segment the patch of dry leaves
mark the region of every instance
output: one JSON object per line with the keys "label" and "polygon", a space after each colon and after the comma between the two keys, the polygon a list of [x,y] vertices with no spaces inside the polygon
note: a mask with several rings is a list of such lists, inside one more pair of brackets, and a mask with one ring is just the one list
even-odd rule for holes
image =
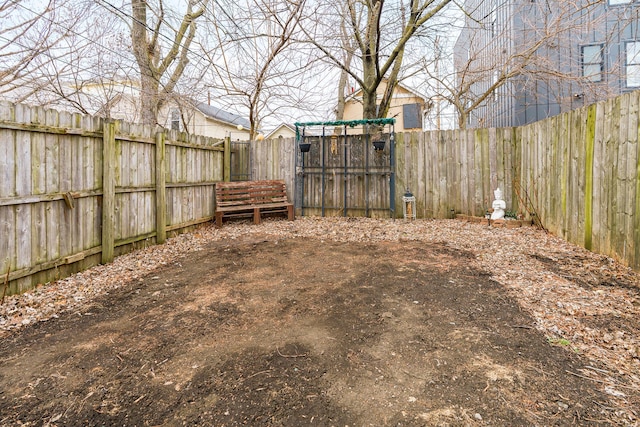
{"label": "patch of dry leaves", "polygon": [[271,235],[278,238],[301,237],[350,242],[415,240],[427,244],[437,242],[475,254],[478,267],[491,273],[493,279],[505,286],[534,320],[534,324],[521,326],[539,329],[546,335],[551,345],[560,345],[589,357],[593,366],[569,374],[585,377],[601,385],[602,389],[618,401],[620,409],[630,422],[637,421],[638,415],[627,398],[630,392],[637,396],[640,387],[640,275],[607,257],[592,253],[532,227],[514,228],[493,228],[483,225],[456,220],[381,220],[362,218],[322,218],[304,217],[294,221],[268,220],[258,227],[242,220],[229,223],[219,230],[209,223],[193,232],[169,239],[165,244],[150,247],[118,257],[112,264],[98,266],[68,278],[44,285],[23,295],[7,297],[0,309],[0,336],[35,322],[51,319],[66,311],[82,313],[82,309],[94,298],[134,284],[161,266],[179,262],[181,256],[201,249],[209,242],[240,237],[249,234]]}

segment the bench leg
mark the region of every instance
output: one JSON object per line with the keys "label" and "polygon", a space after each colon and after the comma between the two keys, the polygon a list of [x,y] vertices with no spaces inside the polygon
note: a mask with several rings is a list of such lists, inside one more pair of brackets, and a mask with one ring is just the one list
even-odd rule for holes
{"label": "bench leg", "polygon": [[295,218],[294,209],[293,205],[291,205],[287,207],[287,213],[288,219],[289,221],[293,221]]}
{"label": "bench leg", "polygon": [[222,227],[223,212],[216,212],[215,215],[215,222],[217,227]]}
{"label": "bench leg", "polygon": [[261,223],[260,212],[260,208],[254,208],[253,215],[253,220],[254,224],[259,224]]}

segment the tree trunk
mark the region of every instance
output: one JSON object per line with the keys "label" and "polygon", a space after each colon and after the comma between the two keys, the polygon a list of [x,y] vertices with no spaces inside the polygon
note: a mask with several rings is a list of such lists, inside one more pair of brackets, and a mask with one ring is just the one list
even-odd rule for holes
{"label": "tree trunk", "polygon": [[141,119],[143,124],[154,125],[157,123],[158,115],[158,111],[160,107],[160,103],[158,98],[159,85],[151,70],[143,65],[139,65],[141,70],[140,106],[141,108]]}
{"label": "tree trunk", "polygon": [[363,84],[361,86],[363,98],[363,119],[374,119],[378,117],[377,89],[382,79],[378,74],[378,70],[375,57],[368,51],[363,58]]}
{"label": "tree trunk", "polygon": [[362,88],[363,102],[363,119],[373,119],[378,118],[377,96],[377,85],[371,89]]}

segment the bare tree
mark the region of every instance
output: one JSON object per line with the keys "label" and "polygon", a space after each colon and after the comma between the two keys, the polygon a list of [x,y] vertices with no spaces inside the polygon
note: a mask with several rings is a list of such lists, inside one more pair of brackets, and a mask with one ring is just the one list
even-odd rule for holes
{"label": "bare tree", "polygon": [[39,79],[57,59],[64,61],[68,59],[61,54],[62,58],[57,58],[57,53],[52,55],[65,42],[73,28],[82,16],[82,12],[74,13],[68,8],[66,0],[50,0],[43,5],[12,0],[1,0],[0,5],[0,93],[17,101],[24,101],[39,90],[41,83]]}
{"label": "bare tree", "polygon": [[[105,117],[111,117],[111,108],[125,96],[129,99],[137,97],[138,85],[135,73],[135,62],[131,52],[127,29],[120,18],[99,7],[92,2],[86,2],[87,10],[82,13],[82,19],[68,35],[47,55],[55,59],[41,67],[43,72],[38,76],[38,91],[31,96],[40,106],[53,103],[57,106],[67,107],[85,114],[98,114]],[[129,110],[126,119],[134,121],[137,117],[132,117],[133,112]]]}
{"label": "bare tree", "polygon": [[[428,29],[428,25],[452,0],[411,0],[390,2],[383,0],[373,0],[365,2],[357,0],[346,0],[346,14],[340,6],[329,5],[315,11],[309,18],[313,25],[305,29],[307,40],[321,50],[327,59],[350,75],[359,85],[363,94],[363,118],[380,118],[386,116],[403,67],[403,61],[406,46],[417,34]],[[337,28],[347,28],[347,38],[354,40],[356,48],[352,63],[345,63],[348,56],[340,54],[345,48],[343,36],[336,32],[336,19],[346,23],[344,27]],[[377,91],[383,80],[387,80],[387,86],[381,101],[377,102]],[[333,15],[333,19],[326,18]]]}
{"label": "bare tree", "polygon": [[[133,97],[137,97],[138,85],[132,73],[135,69],[135,62],[132,55],[128,28],[118,16],[108,11],[92,0],[82,1],[51,0],[44,8],[38,8],[36,3],[9,1],[1,4],[2,10],[0,17],[3,23],[0,38],[4,44],[0,56],[1,71],[0,93],[14,101],[66,109],[87,114],[97,114],[109,117],[113,106],[126,97],[128,102],[134,103]],[[136,108],[129,108],[125,114],[118,117],[134,120]]]}
{"label": "bare tree", "polygon": [[[177,28],[173,28],[166,18],[163,0],[158,0],[155,7],[151,7],[149,0],[132,0],[131,31],[132,49],[138,66],[140,77],[140,89],[141,121],[146,124],[156,124],[158,119],[158,112],[162,106],[170,97],[183,74],[189,61],[190,47],[193,40],[196,35],[196,20],[203,15],[207,4],[207,0],[198,1],[190,0]],[[168,40],[168,51],[163,55],[162,48]]]}
{"label": "bare tree", "polygon": [[212,68],[208,83],[214,92],[239,103],[249,111],[250,133],[251,140],[255,138],[265,117],[276,112],[277,108],[283,108],[283,102],[287,102],[291,105],[300,105],[302,97],[300,91],[312,71],[309,66],[309,62],[301,52],[292,49],[293,36],[297,33],[306,0],[250,0],[237,2],[232,7],[216,10],[210,18],[211,34],[216,42],[214,46],[205,46],[203,49],[211,60]]}

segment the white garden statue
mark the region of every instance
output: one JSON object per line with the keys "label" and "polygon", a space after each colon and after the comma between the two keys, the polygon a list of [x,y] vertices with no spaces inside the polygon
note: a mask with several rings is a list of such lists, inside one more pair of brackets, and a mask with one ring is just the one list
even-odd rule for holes
{"label": "white garden statue", "polygon": [[502,198],[502,191],[498,187],[494,192],[495,199],[492,204],[493,211],[490,218],[492,220],[503,219],[505,214],[506,202]]}

